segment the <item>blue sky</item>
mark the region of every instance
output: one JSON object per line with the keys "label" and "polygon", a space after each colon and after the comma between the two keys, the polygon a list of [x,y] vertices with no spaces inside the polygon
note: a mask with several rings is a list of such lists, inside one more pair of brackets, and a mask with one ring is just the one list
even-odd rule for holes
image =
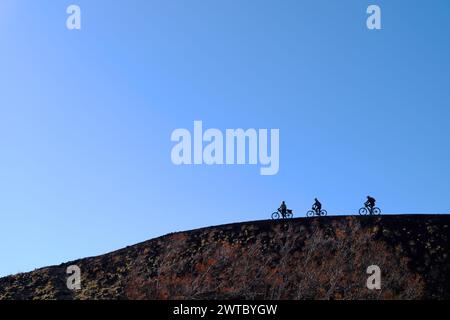
{"label": "blue sky", "polygon": [[[0,255],[0,276],[83,257],[101,254],[170,232],[224,223],[267,218],[283,199],[297,216],[303,216],[317,195],[331,215],[356,213],[368,193],[374,196],[385,213],[448,213],[450,113],[450,4],[447,0],[423,1],[298,1],[250,0],[236,1],[58,0],[0,0]],[[170,159],[172,131],[178,128],[192,129],[194,120],[202,120],[205,128],[280,128],[280,172],[274,176],[261,176],[256,166],[174,166]],[[369,4],[378,4],[382,11],[382,30],[372,32],[366,28],[366,9]],[[82,31],[66,30],[66,8],[71,4],[80,5],[82,12]]]}

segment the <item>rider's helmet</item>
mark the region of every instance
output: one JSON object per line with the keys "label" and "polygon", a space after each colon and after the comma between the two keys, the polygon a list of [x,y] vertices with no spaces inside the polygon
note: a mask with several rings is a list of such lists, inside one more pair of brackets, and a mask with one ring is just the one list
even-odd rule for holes
{"label": "rider's helmet", "polygon": [[318,199],[316,198],[313,200],[318,201]]}

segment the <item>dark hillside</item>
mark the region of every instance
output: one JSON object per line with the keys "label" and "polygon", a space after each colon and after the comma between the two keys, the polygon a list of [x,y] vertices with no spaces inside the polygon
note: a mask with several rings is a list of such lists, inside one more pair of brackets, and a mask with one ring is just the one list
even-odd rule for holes
{"label": "dark hillside", "polygon": [[[450,248],[449,235],[450,215],[389,215],[376,217],[362,217],[342,216],[308,219],[294,219],[286,221],[262,221],[238,223],[176,233],[157,238],[97,257],[87,258],[0,279],[0,299],[220,299],[240,298],[249,299],[450,299],[450,261],[448,256]],[[382,290],[367,290],[366,281],[369,276],[366,272],[369,265],[379,265],[382,275]],[[66,270],[69,265],[77,265],[81,271],[81,290],[71,292],[66,285],[67,276]]]}

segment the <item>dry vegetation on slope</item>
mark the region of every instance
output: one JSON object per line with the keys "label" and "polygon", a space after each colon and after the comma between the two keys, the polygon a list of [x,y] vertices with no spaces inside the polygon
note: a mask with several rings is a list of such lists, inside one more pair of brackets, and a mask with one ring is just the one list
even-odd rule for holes
{"label": "dry vegetation on slope", "polygon": [[[89,258],[0,279],[0,299],[236,299],[397,299],[450,298],[450,279],[449,246],[448,242],[450,217],[442,215],[363,217],[333,217],[317,219],[297,219],[286,221],[261,221],[226,225],[172,234],[101,256]],[[66,267],[74,263],[82,269],[82,290],[73,292],[66,288]],[[378,265],[382,271],[382,290],[367,290],[366,285],[367,275],[366,270],[369,265]]]}

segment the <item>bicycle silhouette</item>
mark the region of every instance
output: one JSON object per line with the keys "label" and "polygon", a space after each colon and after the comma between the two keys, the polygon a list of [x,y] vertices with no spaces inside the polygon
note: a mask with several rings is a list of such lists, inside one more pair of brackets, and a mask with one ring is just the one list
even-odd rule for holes
{"label": "bicycle silhouette", "polygon": [[309,210],[306,215],[307,217],[320,216],[327,216],[327,211],[325,210]]}
{"label": "bicycle silhouette", "polygon": [[363,207],[359,209],[359,215],[379,215],[381,214],[381,210],[377,207]]}
{"label": "bicycle silhouette", "polygon": [[279,210],[272,213],[271,218],[274,219],[288,219],[293,218],[293,210],[287,209],[285,214],[283,217],[283,215]]}

